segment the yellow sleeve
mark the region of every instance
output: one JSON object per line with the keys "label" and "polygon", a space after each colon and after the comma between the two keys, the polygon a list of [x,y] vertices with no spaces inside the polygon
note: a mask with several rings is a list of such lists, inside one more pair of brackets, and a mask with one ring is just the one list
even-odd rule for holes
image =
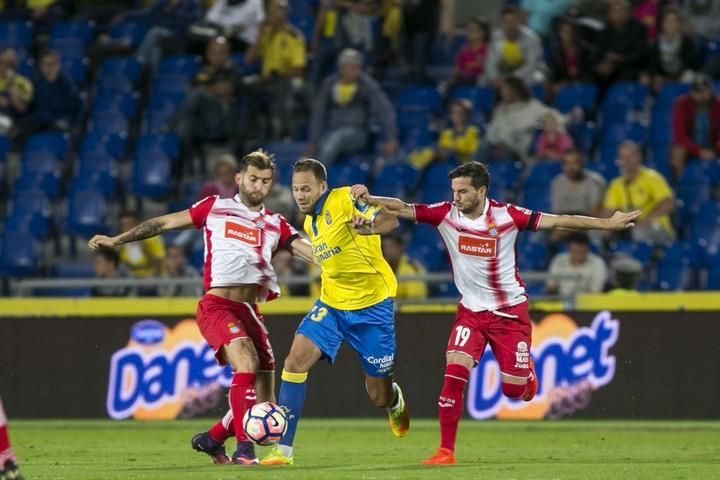
{"label": "yellow sleeve", "polygon": [[662,175],[655,171],[651,171],[648,176],[648,180],[649,186],[652,192],[654,199],[658,203],[668,198],[673,196],[672,190],[665,179]]}
{"label": "yellow sleeve", "polygon": [[291,53],[290,57],[291,61],[291,68],[305,68],[307,64],[307,59],[305,42],[304,38],[302,34],[296,35],[291,44]]}
{"label": "yellow sleeve", "polygon": [[454,146],[453,131],[450,129],[444,129],[441,134],[438,141],[438,146],[443,149],[448,150],[452,150]]}
{"label": "yellow sleeve", "polygon": [[464,157],[468,157],[472,156],[476,153],[479,146],[479,132],[477,128],[473,126],[468,128],[462,137],[458,138],[455,144],[455,149],[457,154]]}
{"label": "yellow sleeve", "polygon": [[603,205],[606,209],[613,210],[619,210],[623,208],[622,188],[618,180],[613,180],[609,186],[606,192],[604,200]]}
{"label": "yellow sleeve", "polygon": [[17,87],[21,95],[22,100],[26,102],[30,102],[32,100],[34,89],[32,82],[24,77],[18,76],[16,79],[17,83]]}
{"label": "yellow sleeve", "polygon": [[163,239],[160,237],[153,237],[144,241],[145,251],[155,259],[161,259],[165,257],[165,248]]}

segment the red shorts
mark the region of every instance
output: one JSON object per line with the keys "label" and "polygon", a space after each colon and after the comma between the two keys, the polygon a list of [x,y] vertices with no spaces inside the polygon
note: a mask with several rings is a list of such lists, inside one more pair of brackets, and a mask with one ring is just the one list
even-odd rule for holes
{"label": "red shorts", "polygon": [[215,352],[218,363],[224,366],[226,362],[221,352],[222,347],[238,339],[249,338],[255,347],[259,361],[259,371],[275,371],[275,362],[273,352],[269,341],[268,332],[264,325],[264,321],[255,304],[237,302],[206,293],[198,303],[196,318],[199,329],[206,341]]}
{"label": "red shorts", "polygon": [[451,331],[447,349],[447,353],[463,353],[469,356],[477,363],[481,358],[488,342],[499,365],[501,373],[512,376],[526,378],[529,373],[529,354],[531,346],[532,324],[529,315],[527,301],[517,305],[494,311],[474,312],[459,304],[455,320]]}

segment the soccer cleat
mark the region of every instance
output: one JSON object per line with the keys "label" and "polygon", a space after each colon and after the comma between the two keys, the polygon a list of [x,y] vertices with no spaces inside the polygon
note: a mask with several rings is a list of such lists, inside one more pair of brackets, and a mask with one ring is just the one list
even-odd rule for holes
{"label": "soccer cleat", "polygon": [[398,395],[396,408],[387,408],[390,428],[395,437],[400,438],[404,437],[409,430],[410,424],[410,420],[407,405],[399,385],[394,384]]}
{"label": "soccer cleat", "polygon": [[455,456],[453,451],[445,448],[440,447],[433,456],[424,461],[423,460],[423,465],[452,465],[456,464]]}
{"label": "soccer cleat", "polygon": [[228,464],[232,463],[226,454],[224,446],[214,441],[210,436],[208,432],[199,433],[194,436],[191,441],[191,445],[194,450],[207,454],[215,464]]}
{"label": "soccer cleat", "polygon": [[8,460],[4,465],[2,470],[0,470],[0,480],[23,480],[24,478],[19,469],[18,465],[13,462],[12,460]]}
{"label": "soccer cleat", "polygon": [[528,402],[532,400],[536,394],[538,389],[538,381],[537,376],[535,370],[533,358],[529,358],[529,364],[530,374],[528,378],[526,386],[526,390],[522,397],[522,400]]}
{"label": "soccer cleat", "polygon": [[277,445],[259,462],[263,465],[272,466],[289,465],[293,465],[293,457],[284,455],[281,449]]}
{"label": "soccer cleat", "polygon": [[239,465],[243,465],[247,466],[259,464],[259,460],[255,454],[254,447],[251,441],[246,441],[238,444],[237,448],[235,452],[232,457],[232,463]]}

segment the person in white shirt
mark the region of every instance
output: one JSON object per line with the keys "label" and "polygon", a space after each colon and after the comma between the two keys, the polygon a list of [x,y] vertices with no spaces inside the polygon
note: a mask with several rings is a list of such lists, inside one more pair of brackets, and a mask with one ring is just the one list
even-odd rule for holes
{"label": "person in white shirt", "polygon": [[603,259],[590,251],[590,241],[588,235],[582,232],[576,232],[567,237],[568,251],[556,255],[551,262],[548,274],[576,275],[577,278],[550,279],[546,283],[546,293],[551,294],[558,294],[564,296],[568,296],[580,293],[601,293],[607,280],[607,267]]}

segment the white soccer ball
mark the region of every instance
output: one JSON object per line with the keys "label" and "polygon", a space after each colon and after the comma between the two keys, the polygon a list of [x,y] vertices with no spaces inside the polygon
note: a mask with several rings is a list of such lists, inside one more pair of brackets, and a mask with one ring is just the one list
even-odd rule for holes
{"label": "white soccer ball", "polygon": [[277,405],[271,402],[263,402],[255,405],[247,410],[243,418],[243,428],[248,438],[256,444],[263,446],[272,445],[278,443],[287,428],[287,421],[284,411]]}

